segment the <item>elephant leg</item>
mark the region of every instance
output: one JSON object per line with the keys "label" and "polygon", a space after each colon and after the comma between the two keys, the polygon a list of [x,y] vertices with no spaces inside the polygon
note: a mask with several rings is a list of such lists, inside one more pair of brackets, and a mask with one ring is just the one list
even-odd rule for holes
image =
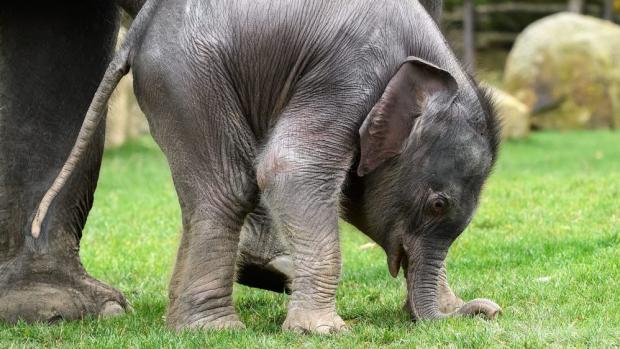
{"label": "elephant leg", "polygon": [[90,276],[80,262],[79,251],[82,230],[93,201],[93,195],[97,182],[103,147],[104,129],[100,128],[84,159],[78,166],[75,174],[52,206],[46,228],[39,240],[32,239],[28,228],[37,204],[61,168],[75,140],[87,109],[113,51],[117,32],[118,10],[112,2],[93,0],[66,1],[49,4],[9,0],[0,5],[0,175],[0,321],[54,322],[59,320],[80,319],[86,316],[121,314],[130,307],[120,292]]}
{"label": "elephant leg", "polygon": [[[232,296],[235,265],[241,229],[246,216],[255,209],[258,199],[258,194],[253,163],[255,144],[254,136],[240,109],[232,100],[235,95],[225,82],[214,77],[207,85],[198,73],[190,69],[197,63],[186,61],[192,59],[177,46],[172,46],[165,52],[173,56],[162,56],[158,40],[147,36],[141,50],[137,52],[133,67],[137,97],[148,118],[152,135],[167,157],[182,211],[183,235],[170,285],[170,302],[166,322],[172,329],[219,329],[244,327],[234,309]],[[151,85],[159,86],[156,90],[148,89]]]}
{"label": "elephant leg", "polygon": [[176,321],[174,317],[177,312],[179,295],[182,290],[183,279],[188,272],[187,268],[187,255],[189,238],[187,234],[182,233],[180,244],[178,249],[174,268],[169,285],[169,290],[168,294],[169,298],[168,313],[167,320],[169,324]]}
{"label": "elephant leg", "polygon": [[[259,160],[257,171],[257,180],[262,192],[262,198],[274,222],[275,227],[289,238],[295,271],[292,284],[287,317],[283,325],[284,330],[318,333],[336,332],[347,328],[336,312],[335,297],[340,275],[341,263],[338,229],[339,197],[343,183],[352,160],[354,139],[355,132],[352,127],[349,134],[346,127],[329,127],[329,120],[335,120],[340,113],[347,115],[346,110],[336,111],[324,110],[320,107],[309,111],[308,106],[301,107],[289,106],[295,112],[285,112],[280,118]],[[332,106],[340,104],[322,101],[325,105]],[[317,144],[322,144],[326,147],[317,149]],[[311,116],[313,123],[307,123]]]}
{"label": "elephant leg", "polygon": [[290,246],[285,236],[273,226],[273,223],[263,204],[259,204],[255,210],[246,217],[241,233],[236,268],[236,281],[247,286],[260,288],[273,291],[290,293],[290,284],[294,275],[293,261],[290,252]]}
{"label": "elephant leg", "polygon": [[[168,141],[157,141],[162,144],[169,159],[173,176],[183,213],[183,235],[170,287],[170,305],[167,318],[167,325],[178,330],[186,328],[206,329],[237,328],[243,327],[234,309],[232,301],[233,279],[240,233],[244,218],[253,208],[256,194],[256,188],[250,160],[244,165],[232,164],[218,168],[217,164],[236,158],[241,154],[225,154],[237,152],[232,144],[226,144],[223,148],[231,147],[226,150],[220,159],[214,159],[202,152],[195,152],[192,142],[172,147],[168,146]],[[182,135],[171,132],[173,137],[193,137],[186,133]],[[207,134],[201,134],[203,140],[211,137]],[[180,154],[184,159],[175,160]]]}

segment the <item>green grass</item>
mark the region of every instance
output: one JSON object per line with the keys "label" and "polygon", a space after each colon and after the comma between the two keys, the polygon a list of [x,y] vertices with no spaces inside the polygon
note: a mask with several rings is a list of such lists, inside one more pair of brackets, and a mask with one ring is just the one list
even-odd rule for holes
{"label": "green grass", "polygon": [[601,132],[539,133],[526,140],[505,144],[497,168],[487,186],[476,219],[451,249],[448,261],[451,283],[463,298],[488,297],[503,306],[504,314],[499,320],[461,319],[413,324],[400,309],[406,294],[402,279],[392,279],[388,273],[383,252],[379,249],[360,249],[368,240],[348,226],[342,225],[344,268],[338,295],[338,311],[353,330],[348,334],[329,336],[301,336],[281,332],[280,327],[286,313],[286,296],[235,285],[236,307],[248,329],[242,332],[185,333],[179,334],[168,331],[164,325],[167,285],[179,237],[180,213],[165,160],[156,146],[147,138],[106,153],[94,209],[91,213],[82,244],[82,258],[87,269],[95,276],[119,288],[133,304],[136,313],[115,319],[64,323],[53,326],[28,325],[0,326],[0,348],[27,347],[182,348],[268,348],[319,347],[323,348],[410,347],[620,347],[620,133]]}

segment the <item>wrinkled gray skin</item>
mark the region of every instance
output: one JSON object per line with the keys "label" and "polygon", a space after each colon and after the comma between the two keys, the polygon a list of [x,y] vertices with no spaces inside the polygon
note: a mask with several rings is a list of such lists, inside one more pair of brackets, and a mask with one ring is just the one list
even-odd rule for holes
{"label": "wrinkled gray skin", "polygon": [[[45,230],[39,240],[32,240],[28,230],[28,216],[22,212],[32,212],[38,199],[54,178],[74,139],[97,82],[100,78],[115,37],[116,12],[111,4],[101,1],[78,1],[51,8],[21,6],[11,3],[4,4],[2,14],[2,81],[2,108],[0,112],[0,155],[2,159],[0,197],[0,315],[3,321],[51,321],[80,318],[90,314],[112,315],[129,308],[127,302],[119,292],[89,276],[81,266],[78,254],[81,231],[91,204],[100,162],[103,131],[100,126],[86,152],[87,161],[82,160],[74,171],[83,173],[66,183],[65,192],[56,198]],[[240,282],[269,289],[282,290],[293,274],[290,244],[284,234],[273,226],[262,208],[247,216],[241,235],[238,264]],[[443,268],[439,278],[439,304],[442,311],[452,311],[461,304],[448,288]],[[344,198],[359,198],[365,190],[364,180],[350,173],[350,182],[357,184],[347,186]],[[130,14],[135,14],[143,1],[118,1]],[[360,209],[349,205],[349,219],[364,229],[359,216],[350,215]],[[179,289],[181,278],[175,277],[171,285],[171,295],[174,299]],[[384,238],[365,228],[366,233],[381,242]],[[41,57],[41,62],[25,61],[21,57]],[[85,60],[82,51],[91,53],[94,60]],[[435,11],[440,8],[435,0],[424,6],[436,6]],[[177,276],[183,269],[183,263],[177,263]],[[185,248],[180,250],[179,261],[183,262]]]}
{"label": "wrinkled gray skin", "polygon": [[[237,260],[236,278],[238,282],[251,286],[277,291],[283,291],[290,292],[290,282],[293,278],[294,269],[290,249],[285,236],[274,228],[265,208],[259,202],[259,207],[251,214],[247,216],[241,234]],[[462,300],[453,293],[447,281],[445,266],[441,271],[439,285],[439,298],[440,310],[444,312],[452,312],[463,304]],[[431,0],[419,1],[438,24],[441,19],[443,1]],[[351,198],[344,200],[345,204],[353,199],[361,200],[360,196],[363,191],[363,182],[357,179],[358,186],[348,186],[346,196]],[[413,314],[407,301],[405,309]],[[353,218],[349,219],[350,223]]]}
{"label": "wrinkled gray skin", "polygon": [[[30,322],[56,322],[63,319],[80,319],[86,316],[108,316],[121,314],[130,309],[128,302],[119,291],[90,276],[82,265],[78,254],[83,227],[92,204],[100,167],[104,137],[104,125],[99,125],[72,177],[54,202],[45,232],[39,239],[33,239],[30,232],[30,221],[39,201],[64,163],[80,129],[85,113],[113,53],[118,30],[119,8],[114,1],[90,0],[72,0],[53,2],[7,0],[0,3],[0,321],[13,323],[19,320]],[[129,13],[136,13],[144,1],[138,0],[118,1]]]}
{"label": "wrinkled gray skin", "polygon": [[60,2],[22,1],[7,0],[0,3],[0,321],[14,322],[20,319],[31,322],[81,318],[87,315],[114,315],[128,309],[127,302],[120,292],[93,278],[84,270],[78,255],[81,232],[90,209],[97,180],[103,147],[104,127],[99,127],[75,173],[55,202],[47,226],[48,232],[37,240],[31,237],[29,227],[32,212],[65,161],[82,123],[84,115],[113,52],[117,29],[118,9],[113,3],[97,0],[72,0]]}
{"label": "wrinkled gray skin", "polygon": [[[418,2],[394,1],[379,7],[371,0],[333,2],[295,1],[270,6],[260,1],[215,1],[174,0],[161,3],[146,15],[139,13],[136,27],[145,26],[146,35],[131,36],[106,73],[67,164],[43,200],[32,226],[33,237],[39,234],[49,204],[75,166],[91,136],[114,85],[132,65],[138,99],[149,120],[153,135],[168,158],[183,213],[184,232],[171,283],[168,324],[174,328],[243,328],[232,306],[232,285],[241,229],[247,216],[246,231],[263,231],[268,224],[292,258],[271,261],[266,270],[291,270],[289,311],[283,329],[325,333],[346,328],[335,308],[335,294],[340,272],[338,215],[342,203],[346,218],[386,249],[390,271],[395,276],[402,265],[407,273],[408,307],[416,319],[436,319],[455,315],[484,313],[492,317],[500,310],[491,300],[473,300],[449,315],[441,311],[440,293],[448,290],[443,263],[450,245],[471,221],[482,186],[497,155],[497,125],[487,98],[461,68],[432,19]],[[269,219],[261,223],[261,209]],[[459,300],[449,292],[456,307]]]}
{"label": "wrinkled gray skin", "polygon": [[[283,270],[293,270],[288,314],[282,328],[323,333],[346,328],[335,309],[335,294],[340,272],[338,223],[339,207],[343,203],[347,219],[385,248],[393,275],[402,263],[406,270],[409,307],[416,319],[435,319],[458,314],[486,313],[492,317],[500,310],[491,301],[473,301],[451,314],[442,313],[438,300],[442,266],[449,246],[471,221],[483,183],[490,172],[497,150],[497,125],[486,97],[461,68],[432,19],[417,2],[391,1],[380,7],[373,1],[291,1],[272,6],[260,1],[210,1],[174,0],[160,4],[132,61],[139,103],[149,118],[152,134],[168,158],[183,212],[184,233],[171,285],[167,323],[174,328],[243,328],[234,310],[231,297],[236,253],[244,218],[260,203],[268,213],[273,230],[280,232],[285,245],[290,246],[291,264],[283,263]],[[170,23],[185,23],[176,28]]]}

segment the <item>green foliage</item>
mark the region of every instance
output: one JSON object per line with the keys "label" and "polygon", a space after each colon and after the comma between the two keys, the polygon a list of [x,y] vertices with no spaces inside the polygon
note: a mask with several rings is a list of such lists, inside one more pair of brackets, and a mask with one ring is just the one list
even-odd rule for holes
{"label": "green foliage", "polygon": [[286,313],[286,296],[239,286],[235,290],[236,305],[248,331],[174,334],[164,327],[167,283],[172,266],[180,228],[180,213],[164,158],[150,139],[143,139],[121,149],[106,153],[95,204],[82,243],[83,263],[93,275],[119,288],[132,302],[136,313],[116,319],[63,323],[53,326],[30,325],[0,326],[0,348],[36,347],[151,348],[274,348],[464,347],[614,347],[620,345],[620,213],[620,133],[602,131],[573,133],[537,133],[527,140],[505,144],[496,171],[487,186],[478,214],[472,224],[451,250],[448,262],[451,284],[464,299],[487,297],[504,306],[504,314],[499,320],[491,322],[480,319],[461,319],[413,324],[401,308],[406,293],[401,279],[395,280],[388,275],[384,253],[378,248],[360,249],[369,241],[346,224],[342,225],[344,272],[338,295],[338,311],[352,328],[352,333],[327,337],[301,336],[281,332],[280,327]]}

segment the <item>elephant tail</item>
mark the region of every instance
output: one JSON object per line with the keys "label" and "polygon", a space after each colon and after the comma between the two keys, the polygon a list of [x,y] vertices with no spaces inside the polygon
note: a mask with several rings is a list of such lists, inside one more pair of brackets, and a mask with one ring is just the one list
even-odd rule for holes
{"label": "elephant tail", "polygon": [[64,165],[51,186],[43,196],[32,221],[31,232],[34,239],[40,237],[42,224],[53,201],[64,186],[75,169],[77,164],[81,159],[101,121],[104,117],[108,102],[113,92],[122,78],[129,72],[132,50],[136,43],[140,41],[145,28],[147,27],[154,9],[160,0],[148,0],[137,15],[128,32],[125,40],[107,68],[91,102],[75,143]]}

